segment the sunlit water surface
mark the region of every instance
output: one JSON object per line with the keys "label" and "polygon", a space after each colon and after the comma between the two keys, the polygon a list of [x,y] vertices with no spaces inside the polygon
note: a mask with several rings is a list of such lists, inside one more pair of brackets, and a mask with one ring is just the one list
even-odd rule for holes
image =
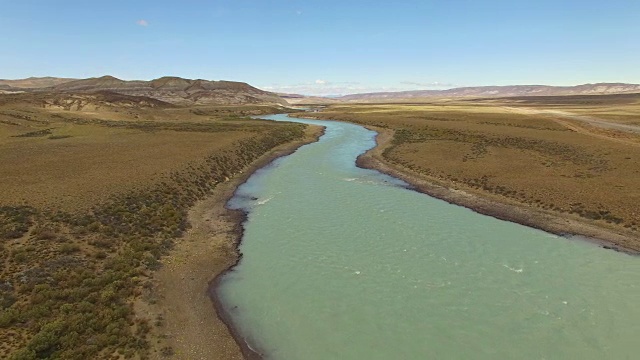
{"label": "sunlit water surface", "polygon": [[602,249],[586,242],[565,239],[530,228],[484,216],[407,189],[401,181],[355,166],[355,157],[374,146],[374,132],[348,123],[290,119],[283,115],[264,117],[273,120],[298,121],[326,126],[326,133],[319,142],[311,144],[255,173],[230,202],[230,206],[249,211],[241,250],[244,256],[238,267],[224,277],[218,292],[239,331],[253,347],[270,359],[631,359],[640,359],[640,258]]}

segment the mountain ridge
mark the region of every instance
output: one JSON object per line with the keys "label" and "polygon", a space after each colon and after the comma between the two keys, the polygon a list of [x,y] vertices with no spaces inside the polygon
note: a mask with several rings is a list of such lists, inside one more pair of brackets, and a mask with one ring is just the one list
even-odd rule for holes
{"label": "mountain ridge", "polygon": [[29,89],[41,88],[55,86],[67,82],[77,80],[73,78],[65,78],[51,77],[31,77],[23,79],[0,79],[0,88]]}
{"label": "mountain ridge", "polygon": [[221,105],[268,104],[288,105],[286,101],[276,94],[261,90],[246,83],[225,80],[215,81],[200,79],[194,80],[171,76],[167,76],[151,80],[123,80],[110,75],[81,79],[56,78],[52,77],[15,80],[0,80],[0,92],[42,92],[83,94],[101,92],[110,92],[125,95],[151,98],[176,105],[208,105],[212,104]]}
{"label": "mountain ridge", "polygon": [[277,93],[262,90],[243,82],[220,80],[189,79],[173,76],[165,76],[150,80],[123,80],[110,75],[83,79],[48,77],[35,77],[11,80],[0,79],[0,93],[22,92],[91,93],[105,91],[126,95],[147,97],[176,105],[197,105],[220,104],[226,105],[267,103],[281,105],[311,103],[374,102],[416,101],[449,98],[485,98],[582,95],[604,95],[640,93],[640,84],[620,83],[591,83],[572,86],[532,85],[514,85],[462,87],[440,90],[414,90],[404,91],[359,93],[333,97]]}
{"label": "mountain ridge", "polygon": [[640,93],[640,84],[616,83],[595,83],[570,86],[532,85],[479,86],[473,87],[462,87],[443,90],[418,90],[391,92],[377,92],[345,95],[336,98],[343,101],[364,101],[401,100],[427,98],[440,98],[489,97],[546,96],[591,95],[623,94],[634,93]]}
{"label": "mountain ridge", "polygon": [[214,81],[199,79],[188,79],[177,77],[167,76],[147,81],[143,80],[123,80],[107,75],[100,77],[76,80],[55,86],[49,89],[58,92],[83,92],[110,91],[127,95],[144,96],[179,105],[228,104],[248,104],[269,103],[287,105],[286,101],[276,94],[261,90],[243,82],[228,81],[224,80]]}

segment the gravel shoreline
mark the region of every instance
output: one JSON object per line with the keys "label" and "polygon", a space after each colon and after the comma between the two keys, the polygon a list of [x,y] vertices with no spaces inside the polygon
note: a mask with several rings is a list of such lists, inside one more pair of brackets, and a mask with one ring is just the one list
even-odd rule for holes
{"label": "gravel shoreline", "polygon": [[162,259],[163,266],[155,275],[157,300],[149,311],[162,319],[163,324],[152,346],[156,347],[157,358],[162,360],[163,349],[170,349],[174,359],[254,359],[256,355],[229,324],[221,306],[214,294],[215,286],[220,276],[237,264],[241,257],[238,247],[242,236],[242,224],[246,216],[241,212],[224,208],[227,202],[233,195],[237,187],[243,183],[257,170],[267,165],[277,158],[291,154],[303,145],[314,142],[323,134],[323,128],[315,126],[308,126],[305,139],[281,146],[264,155],[239,175],[217,186],[212,195],[196,204],[189,212],[190,229],[176,245],[169,255]]}
{"label": "gravel shoreline", "polygon": [[418,191],[453,204],[462,206],[482,214],[531,227],[564,237],[571,238],[577,235],[580,239],[596,244],[604,248],[626,253],[632,255],[640,255],[640,241],[631,234],[620,233],[581,221],[561,214],[525,206],[514,201],[487,194],[474,194],[467,191],[455,189],[442,182],[390,163],[383,158],[382,153],[390,144],[393,138],[393,131],[388,129],[366,126],[369,129],[377,132],[375,147],[358,157],[357,166],[364,168],[373,169],[402,180],[410,184]]}

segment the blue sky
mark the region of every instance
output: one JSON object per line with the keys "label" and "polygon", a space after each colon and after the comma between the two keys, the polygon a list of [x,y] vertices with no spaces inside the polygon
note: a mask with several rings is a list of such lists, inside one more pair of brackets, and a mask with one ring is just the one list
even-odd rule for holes
{"label": "blue sky", "polygon": [[427,89],[482,85],[533,84],[568,85],[593,82],[640,82],[640,1],[546,0],[519,1],[515,0],[366,1],[332,0],[323,1],[295,0],[131,1],[0,0],[0,78],[21,78],[33,76],[90,77],[108,74],[125,79],[151,79],[166,75],[215,80],[221,79],[243,81],[268,90],[312,94],[334,94],[389,90]]}

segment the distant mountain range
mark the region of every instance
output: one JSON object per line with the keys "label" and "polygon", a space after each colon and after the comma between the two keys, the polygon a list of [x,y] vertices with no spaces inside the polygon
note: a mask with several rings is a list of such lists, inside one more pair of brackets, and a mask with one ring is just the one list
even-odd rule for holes
{"label": "distant mountain range", "polygon": [[423,90],[411,91],[370,93],[347,95],[336,98],[341,101],[356,102],[371,102],[413,100],[435,98],[476,98],[499,97],[545,96],[593,95],[621,94],[632,93],[640,93],[640,85],[636,84],[614,83],[599,83],[574,86],[519,85],[511,86],[492,86],[466,87],[443,90]]}
{"label": "distant mountain range", "polygon": [[77,80],[78,79],[67,78],[45,77],[29,77],[31,78],[16,80],[4,80],[0,79],[0,89],[12,89],[10,88],[19,89],[33,89],[50,87],[54,86],[71,81]]}
{"label": "distant mountain range", "polygon": [[119,79],[112,76],[104,76],[99,78],[77,79],[47,78],[33,78],[21,80],[0,80],[0,90],[7,92],[19,91],[34,92],[67,93],[80,94],[84,93],[109,92],[126,95],[146,97],[178,105],[195,105],[218,104],[226,105],[249,104],[276,104],[287,105],[286,101],[274,93],[261,90],[242,82],[224,81],[193,80],[176,77],[164,77],[149,81],[128,81]]}
{"label": "distant mountain range", "polygon": [[0,80],[0,93],[15,92],[36,92],[81,94],[101,92],[108,92],[125,95],[151,98],[176,105],[195,105],[218,104],[228,105],[247,104],[325,104],[347,102],[418,102],[433,99],[521,97],[546,96],[598,95],[640,93],[640,85],[621,83],[602,83],[567,86],[526,85],[465,87],[443,90],[425,90],[355,94],[336,97],[323,97],[292,94],[278,94],[261,90],[243,82],[225,81],[194,80],[177,77],[164,77],[149,81],[134,80],[128,81],[109,76],[95,78],[77,79],[46,77],[17,80]]}

